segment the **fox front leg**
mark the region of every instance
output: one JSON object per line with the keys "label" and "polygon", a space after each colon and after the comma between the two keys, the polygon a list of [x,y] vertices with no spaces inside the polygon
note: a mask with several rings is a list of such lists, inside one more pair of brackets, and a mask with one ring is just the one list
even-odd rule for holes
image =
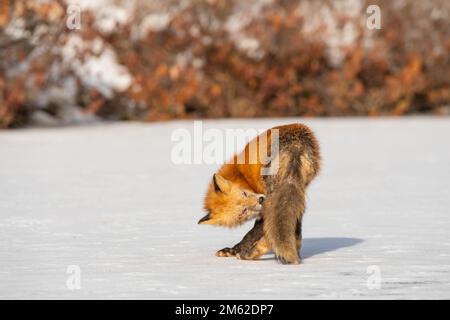
{"label": "fox front leg", "polygon": [[238,244],[231,248],[227,247],[217,251],[216,256],[221,257],[230,257],[240,255],[247,256],[249,252],[251,252],[259,240],[263,237],[264,233],[263,228],[263,223],[261,219],[257,219],[253,227],[244,237]]}
{"label": "fox front leg", "polygon": [[236,256],[236,251],[233,246],[233,248],[226,247],[216,252],[216,256],[219,257],[231,257]]}
{"label": "fox front leg", "polygon": [[264,237],[261,238],[249,248],[245,248],[245,250],[242,250],[236,254],[236,258],[243,260],[256,260],[271,250],[271,246],[266,237],[262,236]]}
{"label": "fox front leg", "polygon": [[229,254],[229,256],[234,256],[241,260],[254,260],[258,259],[263,255],[267,253],[271,248],[270,244],[267,239],[264,235],[263,225],[263,221],[261,219],[256,221],[254,226],[252,230],[247,234],[241,242],[231,249],[227,248],[223,249],[222,254]]}

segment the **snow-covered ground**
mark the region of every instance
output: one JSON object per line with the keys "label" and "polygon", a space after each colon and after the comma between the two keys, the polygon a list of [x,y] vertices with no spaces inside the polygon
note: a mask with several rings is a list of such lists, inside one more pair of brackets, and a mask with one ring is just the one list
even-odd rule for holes
{"label": "snow-covered ground", "polygon": [[[309,189],[307,213],[304,222],[303,264],[292,266],[278,265],[270,254],[260,261],[244,261],[213,256],[216,250],[236,243],[252,225],[231,230],[196,225],[202,214],[202,196],[216,166],[200,165],[174,165],[171,160],[171,133],[182,126],[192,130],[192,122],[173,122],[157,124],[118,124],[52,129],[30,129],[0,132],[0,298],[123,298],[176,299],[217,298],[248,299],[355,298],[450,298],[450,118],[404,118],[400,119],[305,119],[321,140],[324,170]],[[204,128],[267,128],[276,124],[298,121],[292,119],[205,121]],[[80,271],[81,289],[70,291],[76,281],[78,267]],[[377,274],[381,285],[377,290]]]}

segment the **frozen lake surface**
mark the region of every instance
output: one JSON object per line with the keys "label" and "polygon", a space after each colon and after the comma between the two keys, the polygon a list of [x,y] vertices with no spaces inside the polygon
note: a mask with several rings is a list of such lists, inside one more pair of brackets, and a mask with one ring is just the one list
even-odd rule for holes
{"label": "frozen lake surface", "polygon": [[[450,298],[450,118],[425,118],[379,119],[304,119],[316,133],[322,145],[323,170],[308,190],[308,206],[304,221],[303,264],[295,266],[279,265],[270,254],[260,261],[242,261],[232,258],[218,258],[214,256],[216,250],[235,244],[251,227],[251,223],[232,230],[196,225],[202,214],[202,197],[217,165],[176,165],[171,161],[172,131],[182,127],[192,130],[193,124],[188,121],[152,124],[124,123],[53,129],[27,129],[0,132],[0,298],[61,298],[216,299],[315,299],[338,298],[362,299],[373,298],[401,299],[420,298]],[[265,128],[299,119],[266,119],[255,120],[204,121],[204,128]],[[76,289],[76,279],[80,280],[81,289]]]}

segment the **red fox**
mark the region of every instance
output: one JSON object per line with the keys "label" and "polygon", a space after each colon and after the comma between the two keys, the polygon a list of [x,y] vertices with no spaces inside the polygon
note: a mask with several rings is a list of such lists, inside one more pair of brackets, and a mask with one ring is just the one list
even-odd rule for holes
{"label": "red fox", "polygon": [[[296,264],[300,263],[301,235],[301,223],[305,208],[305,189],[312,180],[318,173],[320,168],[320,155],[319,144],[312,131],[306,126],[301,123],[274,127],[256,138],[257,148],[250,148],[251,142],[246,146],[242,154],[236,155],[219,170],[213,177],[204,200],[204,208],[207,213],[198,223],[231,227],[237,226],[251,219],[256,218],[255,225],[238,244],[231,248],[224,248],[215,254],[220,257],[235,256],[240,259],[257,259],[272,249],[279,261],[283,263]],[[272,174],[262,175],[261,169],[266,168],[274,162],[278,163],[278,170]],[[260,154],[260,148],[265,148],[270,159],[270,163],[263,164]],[[272,150],[272,131],[277,128],[278,150]],[[238,156],[245,157],[245,163],[239,163]],[[248,162],[251,157],[256,160],[254,164]],[[262,140],[263,135],[268,138]]]}

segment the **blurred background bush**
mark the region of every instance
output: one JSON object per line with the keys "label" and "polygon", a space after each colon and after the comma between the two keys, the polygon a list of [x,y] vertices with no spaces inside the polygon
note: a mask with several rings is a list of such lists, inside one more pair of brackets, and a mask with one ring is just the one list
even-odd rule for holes
{"label": "blurred background bush", "polygon": [[[180,0],[96,0],[0,0],[0,127],[4,128],[28,125],[55,125],[82,122],[98,119],[151,121],[186,118],[311,116],[370,116],[427,113],[447,115],[450,111],[450,0],[394,0],[388,1],[328,0]],[[367,7],[373,3],[381,7],[381,29],[370,30],[366,27]],[[80,8],[80,29],[67,28],[67,19]]]}

